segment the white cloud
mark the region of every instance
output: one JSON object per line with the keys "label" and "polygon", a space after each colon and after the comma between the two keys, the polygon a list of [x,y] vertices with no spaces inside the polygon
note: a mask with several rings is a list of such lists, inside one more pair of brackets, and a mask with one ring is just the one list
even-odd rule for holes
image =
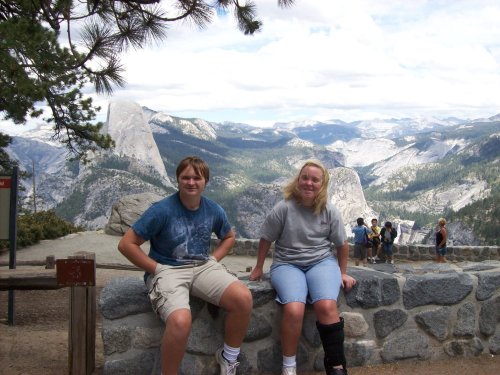
{"label": "white cloud", "polygon": [[[167,38],[161,45],[137,51],[129,51],[122,57],[127,69],[125,77],[128,83],[124,89],[117,89],[112,98],[134,100],[145,106],[179,116],[203,118],[212,121],[234,121],[268,126],[275,122],[310,119],[322,120],[336,118],[347,121],[377,117],[450,116],[473,118],[491,116],[500,112],[500,3],[495,0],[443,0],[439,1],[369,0],[298,0],[291,9],[279,9],[276,0],[256,0],[258,11],[264,23],[263,31],[253,36],[244,36],[237,28],[231,15],[217,19],[203,31],[181,23],[173,24]],[[104,119],[109,97],[95,97],[104,109],[99,118]]]}

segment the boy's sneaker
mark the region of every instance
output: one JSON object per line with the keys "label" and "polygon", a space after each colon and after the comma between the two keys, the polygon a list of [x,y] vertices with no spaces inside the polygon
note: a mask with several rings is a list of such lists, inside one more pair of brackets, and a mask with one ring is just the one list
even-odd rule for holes
{"label": "boy's sneaker", "polygon": [[220,375],[236,375],[236,370],[239,364],[239,362],[230,363],[222,356],[223,348],[221,348],[216,351],[215,356],[217,362],[220,366]]}
{"label": "boy's sneaker", "polygon": [[329,375],[347,375],[347,370],[343,369],[336,368],[332,370],[331,371],[331,372],[327,374]]}
{"label": "boy's sneaker", "polygon": [[296,367],[287,367],[282,369],[282,375],[296,375]]}
{"label": "boy's sneaker", "polygon": [[394,260],[390,260],[390,264],[394,264]]}
{"label": "boy's sneaker", "polygon": [[375,261],[381,260],[380,259],[377,254],[374,258],[371,258]]}

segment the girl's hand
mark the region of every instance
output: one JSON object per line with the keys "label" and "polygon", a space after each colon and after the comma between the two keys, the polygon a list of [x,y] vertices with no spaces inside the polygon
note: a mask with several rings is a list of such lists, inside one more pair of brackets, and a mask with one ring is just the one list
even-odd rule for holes
{"label": "girl's hand", "polygon": [[249,277],[249,280],[252,281],[260,280],[262,278],[263,272],[262,268],[254,268]]}
{"label": "girl's hand", "polygon": [[343,287],[345,291],[348,291],[356,284],[356,280],[352,277],[346,274],[342,274],[342,287]]}

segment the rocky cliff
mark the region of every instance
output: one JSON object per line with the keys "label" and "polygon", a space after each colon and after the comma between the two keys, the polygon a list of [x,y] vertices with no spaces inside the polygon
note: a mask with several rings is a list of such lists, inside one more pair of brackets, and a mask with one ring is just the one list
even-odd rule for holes
{"label": "rocky cliff", "polygon": [[146,167],[150,167],[163,178],[166,186],[173,187],[168,177],[162,158],[155,141],[150,127],[143,112],[142,107],[137,103],[125,101],[113,101],[109,104],[106,124],[103,128],[103,132],[110,135],[116,143],[112,153],[121,157],[128,157],[135,160],[140,164]]}
{"label": "rocky cliff", "polygon": [[[114,203],[131,194],[153,193],[163,196],[175,191],[175,167],[184,156],[197,154],[209,163],[211,176],[205,195],[221,203],[241,237],[254,238],[267,212],[281,197],[281,187],[307,159],[320,159],[332,173],[330,192],[332,201],[342,213],[348,234],[357,217],[364,217],[367,221],[381,213],[379,220],[391,220],[399,227],[398,243],[418,243],[430,240],[436,215],[443,216],[447,210],[458,210],[471,204],[489,199],[488,205],[478,205],[489,212],[485,219],[495,220],[494,208],[498,191],[499,146],[498,126],[500,122],[497,117],[474,121],[455,120],[447,122],[402,120],[378,120],[347,123],[338,121],[279,124],[272,128],[260,128],[234,123],[213,123],[200,119],[185,119],[141,107],[136,103],[125,101],[110,102],[107,121],[103,130],[114,138],[116,146],[113,150],[96,153],[88,166],[67,161],[64,149],[50,141],[50,127],[43,126],[14,139],[8,151],[28,173],[35,165],[36,198],[38,209],[55,208],[58,214],[75,223],[90,229],[102,228],[108,221]],[[25,180],[26,202],[34,201],[31,181]],[[476,212],[467,213],[469,222],[462,227],[471,229],[479,216]],[[475,244],[474,230],[463,236],[463,240]],[[488,222],[490,228],[499,227]],[[487,238],[484,233],[479,238]]]}

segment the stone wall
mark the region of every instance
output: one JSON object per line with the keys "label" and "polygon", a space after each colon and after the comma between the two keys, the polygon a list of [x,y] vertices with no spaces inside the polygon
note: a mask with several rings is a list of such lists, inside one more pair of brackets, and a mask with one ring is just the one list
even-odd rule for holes
{"label": "stone wall", "polygon": [[[500,354],[500,260],[485,260],[480,262],[471,262],[439,264],[429,262],[377,264],[366,267],[349,267],[348,273],[357,279],[357,285],[349,292],[339,298],[340,310],[345,320],[346,352],[349,367],[411,359],[426,360],[475,356],[485,352]],[[104,375],[127,374],[159,374],[159,348],[164,326],[151,310],[142,276],[132,278],[118,278],[113,280],[102,290],[99,305],[102,316],[102,334],[105,360]],[[242,278],[252,292],[254,305],[250,326],[242,348],[238,373],[244,375],[270,373],[279,374],[281,369],[281,350],[279,338],[280,306],[274,301],[275,293],[267,279],[259,282],[250,282]],[[213,354],[223,343],[223,325],[224,311],[216,310],[197,299],[192,299],[193,327],[180,374],[188,375],[201,374],[214,375],[219,373]],[[323,356],[320,339],[315,326],[313,307],[307,306],[297,359],[299,371],[321,371]],[[492,251],[481,249],[467,251],[467,256],[482,257]],[[246,256],[256,250],[245,242]],[[432,254],[416,251],[419,256],[433,257]],[[464,249],[453,253],[463,257]],[[236,247],[234,252],[238,253],[243,250]]]}
{"label": "stone wall", "polygon": [[[447,248],[447,254],[446,258],[451,261],[463,262],[467,261],[500,260],[500,246],[451,246]],[[436,255],[434,245],[429,245],[414,244],[410,245],[394,245],[394,260],[422,261],[434,260]],[[235,244],[232,250],[232,254],[253,256],[257,255],[259,240],[251,239],[237,239]],[[354,246],[350,243],[350,256],[352,259]],[[272,256],[270,251],[269,256]]]}

